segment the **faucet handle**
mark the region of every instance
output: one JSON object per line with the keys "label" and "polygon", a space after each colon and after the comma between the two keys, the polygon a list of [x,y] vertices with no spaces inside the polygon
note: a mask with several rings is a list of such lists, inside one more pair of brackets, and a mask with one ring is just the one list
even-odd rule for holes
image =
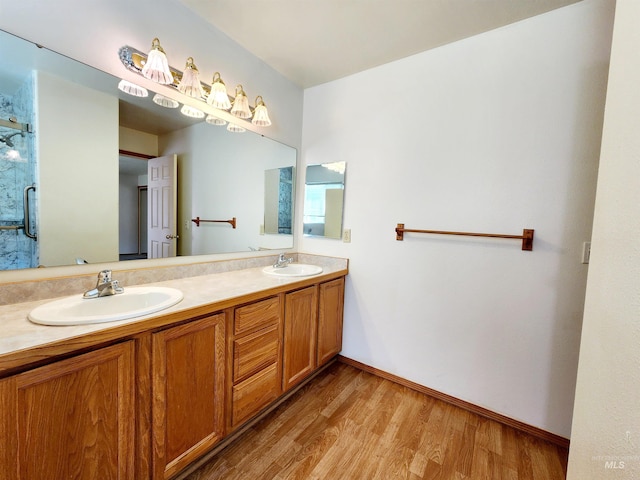
{"label": "faucet handle", "polygon": [[110,270],[103,270],[98,273],[98,284],[101,284],[108,283],[112,281],[112,271]]}

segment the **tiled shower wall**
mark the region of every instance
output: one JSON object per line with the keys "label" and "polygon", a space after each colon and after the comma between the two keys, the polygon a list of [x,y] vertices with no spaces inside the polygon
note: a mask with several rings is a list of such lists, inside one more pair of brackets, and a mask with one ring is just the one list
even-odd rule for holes
{"label": "tiled shower wall", "polygon": [[[0,226],[24,225],[24,187],[35,184],[36,173],[35,138],[34,133],[25,133],[24,136],[17,135],[12,137],[11,141],[20,155],[18,160],[10,158],[7,154],[9,149],[5,143],[0,143]],[[36,267],[38,263],[37,241],[27,237],[23,229],[13,230],[0,229],[0,270],[5,270]],[[0,92],[0,118],[7,120],[11,117],[15,117],[19,123],[28,123],[33,125],[35,120],[33,102],[35,87],[35,78],[31,74],[16,92],[11,95]],[[35,197],[31,191],[31,224],[36,226]],[[19,131],[0,126],[0,136],[10,135]]]}
{"label": "tiled shower wall", "polygon": [[279,210],[278,215],[278,234],[292,234],[292,224],[293,220],[292,216],[293,194],[293,167],[289,167],[287,168],[280,168],[279,195],[279,199],[278,206]]}

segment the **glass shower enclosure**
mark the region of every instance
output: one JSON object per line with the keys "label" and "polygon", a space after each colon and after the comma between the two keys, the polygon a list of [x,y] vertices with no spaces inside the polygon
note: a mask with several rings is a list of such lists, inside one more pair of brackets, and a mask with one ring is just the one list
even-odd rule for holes
{"label": "glass shower enclosure", "polygon": [[10,92],[0,91],[0,270],[7,270],[38,267],[38,248],[36,228],[36,180],[37,170],[33,129],[33,78],[26,79],[16,91]]}

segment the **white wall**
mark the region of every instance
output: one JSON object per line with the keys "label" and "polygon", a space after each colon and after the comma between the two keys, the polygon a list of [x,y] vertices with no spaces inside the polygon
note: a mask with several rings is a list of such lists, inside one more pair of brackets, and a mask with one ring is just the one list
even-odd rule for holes
{"label": "white wall", "polygon": [[[160,150],[162,155],[178,154],[178,255],[200,255],[213,252],[220,253],[266,249],[282,249],[293,248],[292,235],[260,235],[261,227],[264,223],[264,198],[265,170],[294,165],[296,160],[296,151],[292,148],[250,132],[234,134],[227,132],[226,127],[217,127],[203,122],[160,137]],[[225,223],[203,223],[198,227],[190,220],[197,217],[212,220],[225,220],[236,217],[236,229]]]}
{"label": "white wall", "polygon": [[298,148],[300,141],[302,106],[302,90],[234,42],[221,32],[194,14],[177,0],[132,1],[128,0],[61,0],[54,2],[44,2],[37,0],[0,0],[0,28],[117,76],[146,85],[141,77],[127,71],[119,61],[118,50],[125,45],[144,51],[150,48],[153,37],[159,37],[172,66],[182,71],[187,57],[192,56],[206,83],[210,83],[213,73],[218,71],[229,88],[242,83],[252,103],[257,95],[262,95],[268,107],[273,126],[263,128],[255,127],[259,132]]}
{"label": "white wall", "polygon": [[120,126],[119,129],[119,149],[136,153],[150,155],[156,157],[158,156],[158,136],[156,135]]}
{"label": "white wall", "polygon": [[638,393],[640,389],[640,250],[638,240],[640,236],[640,137],[637,132],[640,121],[640,57],[637,52],[640,41],[640,3],[635,0],[617,0],[616,14],[595,211],[591,263],[588,279],[568,473],[569,480],[600,480],[609,478],[640,479],[640,413],[638,409]]}
{"label": "white wall", "polygon": [[[78,256],[90,262],[118,260],[118,103],[116,98],[48,74],[39,72],[36,78],[36,136],[39,178],[47,178],[47,182],[37,182],[38,221],[37,226],[41,266],[70,265]],[[85,115],[90,106],[91,116]]]}
{"label": "white wall", "polygon": [[[343,355],[562,436],[569,437],[587,267],[581,264],[582,243],[590,238],[614,2],[603,0],[587,1],[305,91],[302,158],[306,164],[346,160],[345,227],[352,229],[352,244],[305,237],[300,240],[300,251],[349,257]],[[520,234],[523,228],[535,228],[534,252],[523,252],[519,241],[407,235],[402,243],[394,239],[397,222],[413,228]],[[301,231],[301,217],[297,217],[297,232]]]}

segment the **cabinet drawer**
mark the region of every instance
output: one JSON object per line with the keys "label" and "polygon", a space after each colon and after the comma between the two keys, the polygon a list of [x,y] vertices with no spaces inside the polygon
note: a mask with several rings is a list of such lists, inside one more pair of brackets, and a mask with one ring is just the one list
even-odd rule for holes
{"label": "cabinet drawer", "polygon": [[268,299],[250,304],[239,308],[235,309],[234,334],[237,335],[242,334],[268,326],[279,322],[280,316],[280,305],[278,297],[273,297]]}
{"label": "cabinet drawer", "polygon": [[232,427],[237,426],[252,416],[266,406],[280,395],[280,380],[277,365],[273,364],[264,370],[233,387],[233,396]]}
{"label": "cabinet drawer", "polygon": [[241,381],[277,361],[279,350],[279,329],[277,323],[252,334],[244,336],[234,341],[233,352],[234,359],[233,378],[234,383]]}

